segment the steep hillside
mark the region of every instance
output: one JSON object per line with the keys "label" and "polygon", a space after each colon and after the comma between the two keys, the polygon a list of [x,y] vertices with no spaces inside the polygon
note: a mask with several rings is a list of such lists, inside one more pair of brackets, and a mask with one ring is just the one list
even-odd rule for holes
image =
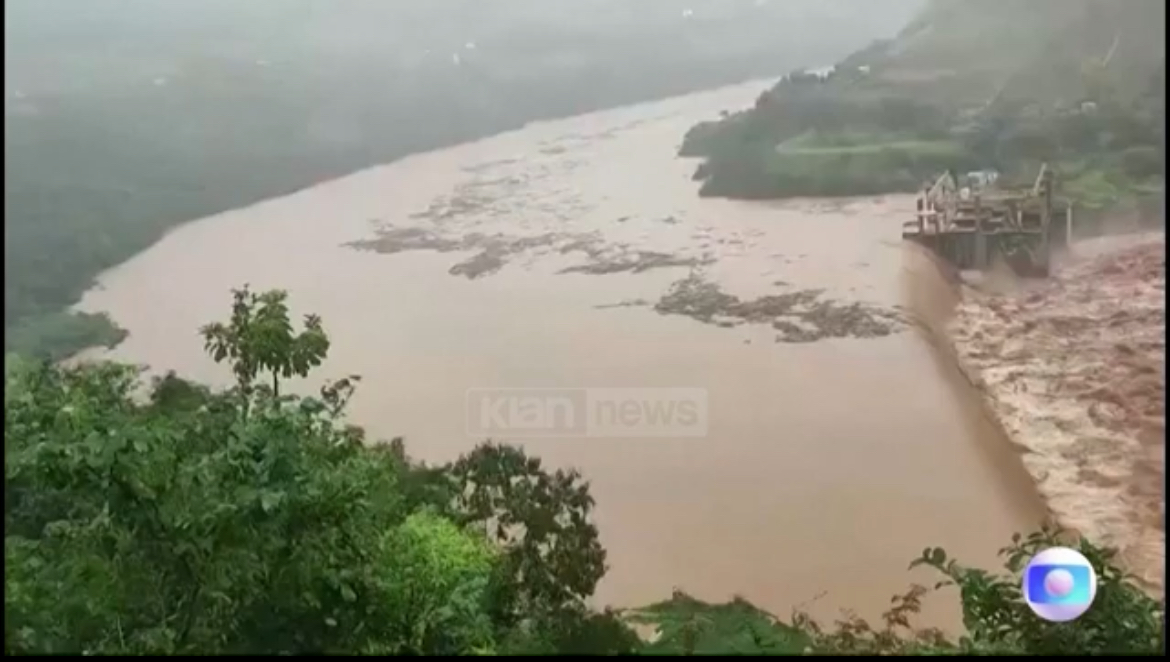
{"label": "steep hillside", "polygon": [[801,195],[844,195],[913,190],[941,168],[993,167],[1011,173],[1033,172],[1039,160],[1059,163],[1068,194],[1093,206],[1104,207],[1159,188],[1163,177],[1165,4],[1151,0],[934,0],[893,39],[880,41],[844,59],[828,74],[793,73],[761,95],[754,108],[694,127],[683,144],[682,155],[706,157],[695,178],[704,180],[703,195],[765,198]]}

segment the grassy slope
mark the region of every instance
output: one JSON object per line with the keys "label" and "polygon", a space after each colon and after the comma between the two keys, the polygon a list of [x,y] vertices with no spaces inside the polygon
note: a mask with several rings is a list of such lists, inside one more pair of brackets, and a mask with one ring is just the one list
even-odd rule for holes
{"label": "grassy slope", "polygon": [[[802,195],[848,195],[916,189],[923,180],[943,168],[996,167],[1012,175],[1034,171],[1039,160],[1053,161],[1065,172],[1065,192],[1092,207],[1101,208],[1161,189],[1163,173],[1164,4],[1147,0],[934,0],[892,40],[876,43],[844,59],[827,81],[791,76],[763,94],[754,108],[691,129],[683,146],[682,155],[706,157],[696,177],[704,180],[703,195],[768,198]],[[1073,112],[1090,99],[1099,105],[1092,115]]]}

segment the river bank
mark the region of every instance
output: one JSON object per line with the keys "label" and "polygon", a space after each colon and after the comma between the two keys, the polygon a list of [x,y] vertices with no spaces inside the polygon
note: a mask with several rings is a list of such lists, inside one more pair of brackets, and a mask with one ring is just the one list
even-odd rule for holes
{"label": "river bank", "polygon": [[[926,545],[938,545],[970,563],[993,568],[997,549],[1014,533],[1032,530],[1044,513],[1020,464],[970,400],[945,382],[928,347],[904,326],[900,283],[905,267],[898,230],[914,199],[906,196],[760,204],[697,197],[693,162],[673,157],[685,128],[755,97],[759,86],[751,84],[546,123],[375,168],[299,192],[182,226],[144,253],[103,275],[79,308],[107,312],[131,333],[122,345],[96,356],[126,360],[216,386],[231,382],[231,373],[207,359],[195,329],[222,316],[232,287],[286,288],[295,314],[318,313],[334,345],[319,377],[363,376],[349,415],[373,437],[404,437],[410,456],[431,463],[449,461],[483,440],[466,426],[466,393],[473,388],[530,387],[704,388],[709,404],[707,435],[701,438],[522,438],[524,449],[551,466],[577,468],[588,480],[610,569],[594,596],[598,604],[624,607],[651,604],[679,588],[702,600],[723,601],[737,594],[778,615],[825,593],[808,611],[829,623],[846,607],[875,619],[909,583],[934,577],[905,570]],[[961,615],[950,596],[937,596],[921,623],[957,630]],[[936,269],[914,274],[918,283],[938,280]],[[317,383],[293,383],[288,388],[312,394]]]}
{"label": "river bank", "polygon": [[1104,545],[1118,548],[1121,562],[1156,595],[1164,591],[1164,502],[1165,288],[1164,231],[1097,238],[1078,243],[1049,280],[1021,283],[994,273],[978,287],[968,287],[947,328],[955,359],[967,378],[982,392],[988,410],[1022,452],[1022,461],[1058,523]]}
{"label": "river bank", "polygon": [[[1081,209],[1101,210],[1144,205],[1164,192],[1164,3],[1099,0],[994,4],[972,0],[927,3],[917,17],[893,40],[875,43],[820,71],[794,72],[760,95],[752,106],[691,127],[680,150],[681,155],[703,158],[694,175],[704,196],[770,201],[801,196],[847,196],[920,191],[942,172],[998,171],[1000,187],[1030,189],[1042,162],[1059,174],[1059,193]],[[1095,72],[1084,68],[1084,62],[1109,61]],[[1035,47],[1047,42],[1063,44],[1060,48]]]}

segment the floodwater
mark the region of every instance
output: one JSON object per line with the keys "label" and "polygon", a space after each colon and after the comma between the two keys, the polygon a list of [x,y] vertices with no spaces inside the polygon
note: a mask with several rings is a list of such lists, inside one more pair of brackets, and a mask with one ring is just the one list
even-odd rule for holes
{"label": "floodwater", "polygon": [[1164,595],[1165,565],[1165,232],[1161,231],[1098,237],[1078,242],[1047,279],[1015,284],[1010,278],[996,279],[967,296],[950,323],[958,362],[988,394],[988,405],[1007,433],[1024,451],[1023,462],[1056,519],[1066,528],[1118,551],[1117,560],[1154,596]]}
{"label": "floodwater", "polygon": [[[847,607],[874,618],[911,582],[934,579],[906,568],[925,546],[940,545],[967,563],[990,564],[1012,533],[1035,526],[1044,514],[1013,450],[983,418],[975,398],[910,327],[884,337],[778,342],[772,325],[747,323],[727,328],[644,306],[607,306],[639,299],[653,302],[693,271],[743,300],[808,288],[822,288],[825,297],[892,308],[907,303],[907,281],[939,315],[948,305],[948,288],[931,268],[910,264],[899,242],[901,221],[914,202],[901,196],[828,203],[816,200],[766,204],[700,199],[691,177],[695,164],[673,156],[686,130],[695,123],[752,104],[762,82],[542,124],[477,142],[417,156],[183,226],[141,255],[103,275],[79,308],[109,311],[131,336],[108,355],[214,383],[226,383],[230,373],[204,356],[197,328],[229,315],[231,287],[287,288],[295,311],[320,313],[334,344],[320,378],[363,375],[350,415],[377,437],[405,436],[409,453],[426,460],[450,460],[480,440],[467,434],[465,393],[475,387],[705,388],[707,395],[706,436],[523,439],[524,447],[555,465],[578,467],[590,482],[610,569],[596,596],[599,602],[628,607],[668,597],[674,587],[713,601],[739,594],[784,617],[798,604],[829,619]],[[401,227],[419,227],[452,241],[476,232],[507,241],[557,234],[590,237],[614,255],[651,251],[699,261],[703,264],[601,274],[557,272],[592,258],[543,239],[507,254],[498,271],[473,278],[447,272],[480,250],[376,252],[346,245]],[[928,602],[927,624],[955,626],[957,597]]]}

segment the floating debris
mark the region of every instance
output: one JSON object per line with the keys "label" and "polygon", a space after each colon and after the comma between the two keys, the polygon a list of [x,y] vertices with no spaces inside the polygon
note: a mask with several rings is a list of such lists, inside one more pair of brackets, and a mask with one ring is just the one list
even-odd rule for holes
{"label": "floating debris", "polygon": [[653,251],[637,251],[632,255],[622,255],[609,259],[594,258],[593,262],[562,269],[559,274],[576,273],[595,275],[602,275],[626,272],[639,273],[658,268],[683,267],[693,268],[710,264],[712,260],[708,257],[684,257]]}
{"label": "floating debris", "polygon": [[475,255],[449,268],[449,274],[473,279],[495,273],[505,266],[513,256],[529,250],[546,249],[564,254],[579,252],[587,256],[588,262],[561,269],[560,274],[576,273],[592,275],[601,275],[625,272],[640,273],[656,268],[679,267],[692,268],[708,264],[713,260],[709,256],[689,257],[654,251],[633,250],[628,245],[607,243],[598,233],[547,233],[524,237],[497,234],[469,233],[459,237],[448,237],[422,227],[380,228],[377,238],[352,242],[345,245],[353,248],[391,254],[409,251],[430,250],[442,253],[461,251],[480,251]]}
{"label": "floating debris", "polygon": [[605,309],[631,307],[648,307],[652,305],[650,301],[643,299],[631,299],[609,304],[600,304],[593,307],[597,309]]}
{"label": "floating debris", "polygon": [[468,249],[464,240],[455,240],[441,237],[424,228],[416,227],[380,229],[377,238],[373,239],[350,242],[346,246],[362,250],[366,250],[386,254],[393,254],[401,252],[423,250],[433,250],[439,252],[448,252]]}
{"label": "floating debris", "polygon": [[490,250],[485,250],[468,259],[453,266],[449,269],[448,273],[455,276],[461,275],[471,279],[493,274],[503,267],[506,262],[503,254]]}
{"label": "floating debris", "polygon": [[827,338],[869,338],[886,336],[896,332],[904,325],[898,313],[855,302],[846,304],[820,299],[823,291],[813,289],[760,297],[747,302],[724,292],[697,273],[693,273],[685,279],[676,282],[654,307],[661,314],[683,315],[702,322],[726,328],[742,323],[769,323],[779,332],[776,342],[811,342]]}

